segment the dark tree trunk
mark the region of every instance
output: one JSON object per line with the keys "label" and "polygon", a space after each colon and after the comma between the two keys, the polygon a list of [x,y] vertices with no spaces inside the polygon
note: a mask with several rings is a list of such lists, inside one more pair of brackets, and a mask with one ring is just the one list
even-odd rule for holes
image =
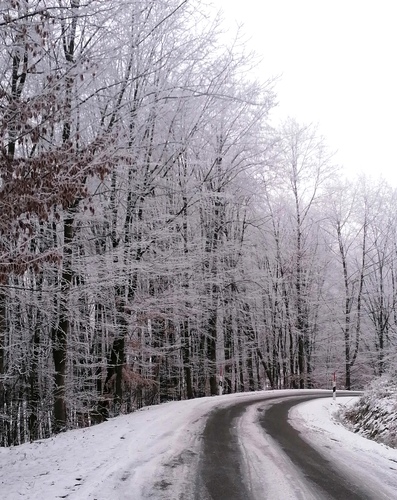
{"label": "dark tree trunk", "polygon": [[28,419],[29,435],[31,442],[39,438],[38,431],[38,418],[40,401],[39,378],[38,367],[39,363],[40,341],[40,315],[38,311],[37,315],[32,346],[32,359],[30,368],[29,385],[29,415]]}
{"label": "dark tree trunk", "polygon": [[0,289],[0,445],[6,445],[4,441],[7,433],[7,429],[6,420],[3,416],[5,413],[6,392],[5,385],[5,349],[6,327],[6,296],[4,292]]}
{"label": "dark tree trunk", "polygon": [[67,356],[68,338],[70,331],[70,324],[68,306],[68,295],[72,280],[72,244],[74,232],[73,228],[74,218],[74,213],[78,205],[77,200],[70,209],[69,213],[64,222],[64,236],[63,267],[61,279],[61,296],[59,306],[59,323],[52,331],[52,351],[55,375],[54,380],[55,384],[54,397],[54,431],[59,432],[66,429],[67,425],[66,390],[66,364]]}
{"label": "dark tree trunk", "polygon": [[182,332],[183,344],[182,348],[183,368],[184,378],[186,389],[186,395],[187,399],[191,399],[194,397],[192,381],[191,358],[190,360],[191,352],[190,341],[189,324],[187,320],[185,320],[182,327],[183,333]]}
{"label": "dark tree trunk", "polygon": [[253,391],[256,389],[255,384],[253,369],[253,358],[252,360],[253,354],[251,348],[250,350],[247,357],[247,361],[248,381],[248,389],[249,391]]}
{"label": "dark tree trunk", "polygon": [[209,319],[208,326],[207,351],[207,357],[209,364],[209,375],[210,395],[218,395],[218,389],[216,367],[216,328],[217,316],[216,309],[214,308]]}

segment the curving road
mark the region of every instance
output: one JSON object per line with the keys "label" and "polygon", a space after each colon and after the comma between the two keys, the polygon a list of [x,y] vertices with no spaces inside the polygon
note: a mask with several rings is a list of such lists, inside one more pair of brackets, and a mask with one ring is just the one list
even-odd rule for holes
{"label": "curving road", "polygon": [[[325,458],[300,437],[300,433],[288,423],[288,412],[292,406],[317,397],[331,397],[330,393],[313,393],[312,395],[288,396],[279,395],[273,398],[267,395],[250,402],[245,401],[229,407],[218,409],[212,412],[208,419],[203,436],[203,445],[199,465],[199,471],[195,487],[195,500],[268,500],[282,499],[317,500],[321,499],[354,500],[376,500],[355,479],[344,476]],[[253,432],[252,422],[256,422],[257,431]]]}

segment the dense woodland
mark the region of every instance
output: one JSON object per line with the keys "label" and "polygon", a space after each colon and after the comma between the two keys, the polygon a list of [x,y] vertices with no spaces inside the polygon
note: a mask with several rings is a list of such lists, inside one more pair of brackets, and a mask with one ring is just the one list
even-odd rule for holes
{"label": "dense woodland", "polygon": [[229,43],[211,6],[197,0],[3,0],[0,9],[0,444],[7,446],[41,438],[63,430],[90,424],[158,402],[218,394],[221,382],[224,392],[279,388],[330,387],[334,370],[340,387],[360,388],[372,377],[392,369],[396,351],[397,301],[396,192],[382,182],[346,181],[315,127],[290,119],[278,127],[271,126],[271,114],[276,102],[276,87],[272,81],[259,82],[252,78],[252,61],[238,35]]}

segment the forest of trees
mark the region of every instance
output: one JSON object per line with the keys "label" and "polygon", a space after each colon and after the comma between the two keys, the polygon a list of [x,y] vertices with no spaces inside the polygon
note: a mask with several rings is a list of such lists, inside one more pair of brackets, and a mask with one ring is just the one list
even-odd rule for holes
{"label": "forest of trees", "polygon": [[330,388],[332,373],[337,372],[339,387],[360,388],[372,377],[393,369],[397,340],[397,193],[383,182],[346,181],[316,128],[290,119],[275,129],[269,119],[276,102],[274,83],[253,80],[250,60],[238,35],[226,46],[220,21],[201,0],[3,0],[0,7],[0,446],[9,446],[41,438],[63,430],[93,424],[148,404],[218,394],[220,381],[226,393],[270,388]]}

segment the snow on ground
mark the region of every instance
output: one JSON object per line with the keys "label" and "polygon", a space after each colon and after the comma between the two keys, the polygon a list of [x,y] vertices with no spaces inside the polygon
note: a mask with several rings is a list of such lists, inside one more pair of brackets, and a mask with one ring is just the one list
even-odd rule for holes
{"label": "snow on ground", "polygon": [[49,500],[63,498],[70,500],[137,500],[149,497],[168,500],[183,497],[183,489],[195,481],[189,475],[194,469],[200,447],[200,435],[205,425],[205,415],[214,408],[231,404],[237,400],[263,397],[263,393],[250,393],[175,402],[145,408],[132,414],[115,418],[96,426],[70,431],[51,438],[10,448],[0,448],[0,500],[31,499]]}
{"label": "snow on ground", "polygon": [[303,403],[291,409],[289,415],[290,423],[301,432],[302,436],[314,446],[325,456],[329,456],[343,474],[351,474],[357,477],[372,490],[374,498],[391,500],[397,498],[397,450],[370,440],[347,429],[338,421],[337,414],[344,406],[354,404],[359,398],[344,397],[336,398],[335,402],[331,399],[318,399],[307,403]]}
{"label": "snow on ground", "polygon": [[[71,431],[45,440],[10,448],[0,448],[0,499],[5,500],[51,500],[61,498],[72,500],[138,500],[148,498],[174,500],[187,497],[195,480],[194,474],[201,445],[200,436],[204,428],[207,414],[215,408],[230,405],[237,401],[259,401],[265,395],[271,396],[280,392],[293,395],[311,391],[266,391],[169,403],[145,408],[132,414],[115,418],[97,426]],[[346,430],[332,419],[331,414],[335,407],[329,398],[301,405],[294,411],[293,418],[304,431],[321,449],[343,458],[345,466],[353,459],[342,448],[342,442],[347,443],[354,453],[358,472],[368,474],[368,469],[372,469],[379,475],[378,482],[384,481],[387,488],[397,490],[397,479],[392,479],[391,474],[397,476],[397,451],[369,441]],[[248,455],[259,453],[256,448],[249,446]],[[294,498],[292,490],[288,498]],[[302,423],[303,417],[309,423]]]}

